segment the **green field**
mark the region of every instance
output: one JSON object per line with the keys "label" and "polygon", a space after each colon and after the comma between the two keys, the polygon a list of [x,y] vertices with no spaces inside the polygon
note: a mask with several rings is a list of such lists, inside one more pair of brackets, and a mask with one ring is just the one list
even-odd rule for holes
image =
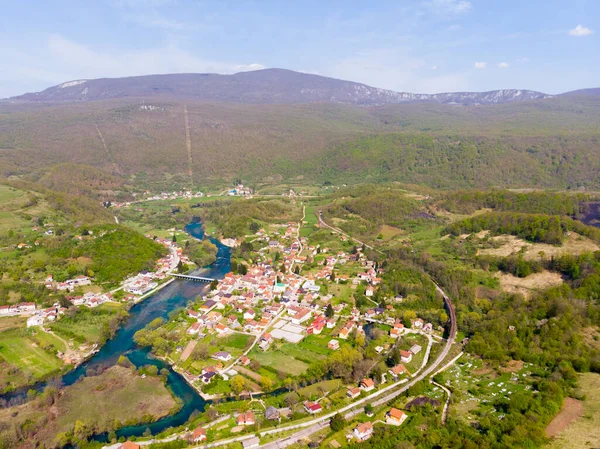
{"label": "green field", "polygon": [[319,208],[316,206],[306,206],[305,212],[306,214],[303,222],[301,227],[299,231],[300,237],[308,237],[316,230],[315,226],[317,223],[317,216],[314,214],[318,213]]}
{"label": "green field", "polygon": [[254,350],[249,354],[249,358],[257,360],[261,364],[292,375],[300,375],[308,369],[309,365],[291,356],[279,351],[269,351],[265,352],[261,350]]}
{"label": "green field", "polygon": [[16,368],[17,373],[10,369],[5,370],[0,367],[1,377],[3,386],[18,386],[33,380],[39,380],[53,373],[59,372],[64,366],[63,362],[54,355],[55,350],[65,351],[64,344],[56,337],[38,330],[35,334],[32,330],[19,329],[7,331],[0,333],[0,357],[11,367]]}

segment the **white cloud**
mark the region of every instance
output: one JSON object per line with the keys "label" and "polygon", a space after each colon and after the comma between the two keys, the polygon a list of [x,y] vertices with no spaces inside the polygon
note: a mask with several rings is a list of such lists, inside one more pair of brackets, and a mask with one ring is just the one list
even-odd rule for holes
{"label": "white cloud", "polygon": [[577,26],[569,31],[569,35],[572,36],[577,37],[586,36],[590,35],[594,33],[593,30],[590,29],[581,25],[577,25]]}
{"label": "white cloud", "polygon": [[497,67],[501,69],[504,69],[509,67],[509,63],[503,62],[501,62],[497,64]]}
{"label": "white cloud", "polygon": [[474,68],[479,69],[485,69],[487,65],[487,63],[485,62],[475,62],[474,64]]}
{"label": "white cloud", "polygon": [[437,14],[444,15],[459,15],[468,12],[472,10],[472,5],[470,1],[464,0],[432,0],[425,3],[425,4],[429,10]]}
{"label": "white cloud", "polygon": [[532,60],[528,57],[519,57],[521,58],[517,58],[515,61],[520,64],[525,64],[530,62]]}
{"label": "white cloud", "polygon": [[256,63],[251,63],[253,64],[243,65],[239,65],[234,68],[238,72],[245,72],[249,71],[262,70],[266,68],[264,65]]}

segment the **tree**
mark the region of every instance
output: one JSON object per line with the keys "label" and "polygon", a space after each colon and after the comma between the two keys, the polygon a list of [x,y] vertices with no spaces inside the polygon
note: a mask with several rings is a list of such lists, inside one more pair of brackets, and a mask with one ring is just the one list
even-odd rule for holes
{"label": "tree", "polygon": [[245,378],[240,375],[235,375],[231,381],[231,386],[233,391],[237,394],[241,393],[244,389],[246,384]]}
{"label": "tree", "polygon": [[332,270],[330,277],[330,279],[332,282],[336,280],[335,272],[333,271]]}
{"label": "tree", "polygon": [[217,289],[218,287],[219,281],[216,279],[214,279],[210,284],[210,290],[212,291]]}
{"label": "tree", "polygon": [[299,265],[296,265],[294,268],[294,273],[297,275],[301,274],[300,273],[300,269]]}
{"label": "tree", "polygon": [[346,423],[346,421],[342,415],[338,413],[331,418],[330,425],[330,427],[332,431],[337,432],[341,430],[345,427]]}
{"label": "tree", "polygon": [[328,318],[332,318],[334,315],[334,310],[331,304],[328,304],[325,312],[325,316]]}
{"label": "tree", "polygon": [[183,263],[180,259],[177,266],[177,272],[181,274],[185,272],[185,268]]}
{"label": "tree", "polygon": [[273,382],[270,377],[262,376],[260,382],[261,388],[264,390],[262,391],[267,391],[271,390],[273,385]]}
{"label": "tree", "polygon": [[174,231],[172,238],[172,242],[175,243],[177,242],[177,239],[176,234]]}

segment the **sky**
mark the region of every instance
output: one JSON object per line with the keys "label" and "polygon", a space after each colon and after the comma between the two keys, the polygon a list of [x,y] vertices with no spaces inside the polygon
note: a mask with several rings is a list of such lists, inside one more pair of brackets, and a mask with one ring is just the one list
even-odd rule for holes
{"label": "sky", "polygon": [[164,73],[229,73],[266,68],[283,68],[353,81],[397,91],[424,93],[489,90],[515,88],[536,90],[552,94],[583,88],[600,86],[600,0],[378,0],[374,1],[334,0],[255,0],[47,0],[35,2],[0,0],[0,98],[36,91],[70,80]]}

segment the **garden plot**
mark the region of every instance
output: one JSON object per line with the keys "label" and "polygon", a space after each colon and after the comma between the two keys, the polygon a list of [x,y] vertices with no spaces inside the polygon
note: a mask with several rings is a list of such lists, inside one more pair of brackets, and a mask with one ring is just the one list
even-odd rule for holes
{"label": "garden plot", "polygon": [[274,329],[271,333],[272,337],[276,339],[283,339],[291,343],[297,343],[301,341],[304,337],[304,333],[305,329],[303,326],[295,325],[291,323],[287,323],[279,328]]}
{"label": "garden plot", "polygon": [[454,402],[450,409],[455,416],[468,421],[475,421],[478,415],[489,413],[498,414],[493,405],[498,399],[509,399],[514,393],[527,391],[531,389],[529,379],[533,365],[524,363],[520,370],[515,372],[499,372],[486,368],[481,360],[467,356],[463,356],[460,361],[442,374],[442,384],[446,386],[452,391]]}

